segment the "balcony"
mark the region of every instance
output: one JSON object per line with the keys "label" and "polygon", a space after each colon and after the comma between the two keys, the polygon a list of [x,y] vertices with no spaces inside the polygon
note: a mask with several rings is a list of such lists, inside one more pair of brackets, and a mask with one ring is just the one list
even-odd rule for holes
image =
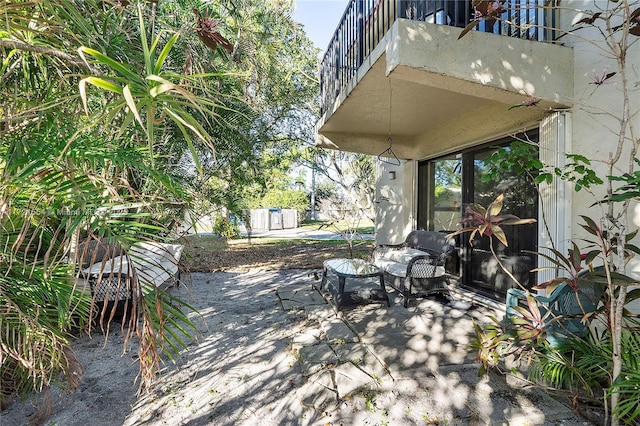
{"label": "balcony", "polygon": [[[557,10],[541,7],[547,0],[517,0],[517,7],[506,7],[498,20],[482,19],[463,39],[458,37],[479,14],[468,0],[353,0],[345,11],[320,66],[321,96],[321,117],[316,127],[318,133],[317,146],[376,155],[388,148],[388,139],[392,136],[394,152],[402,159],[421,159],[453,151],[533,126],[550,110],[569,107],[573,86],[573,51],[553,42],[554,34],[542,28],[556,27]],[[511,108],[533,99],[537,100],[532,107]]]}

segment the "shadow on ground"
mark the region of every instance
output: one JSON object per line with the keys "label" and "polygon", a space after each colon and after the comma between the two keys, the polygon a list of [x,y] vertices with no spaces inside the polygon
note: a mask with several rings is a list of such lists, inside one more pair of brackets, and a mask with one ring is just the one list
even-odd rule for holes
{"label": "shadow on ground", "polygon": [[[135,350],[122,355],[122,343],[117,334],[105,344],[101,336],[80,340],[76,347],[85,371],[77,391],[67,396],[58,395],[46,424],[106,426],[117,425],[253,425],[426,424],[469,425],[490,424],[546,424],[583,425],[565,406],[543,394],[523,388],[520,382],[494,374],[485,379],[477,376],[478,366],[466,349],[473,319],[483,322],[490,312],[483,308],[458,303],[450,306],[446,300],[424,299],[412,301],[408,309],[402,306],[402,298],[391,292],[391,308],[378,301],[348,307],[339,313],[331,303],[331,294],[312,289],[313,272],[298,270],[254,271],[244,273],[192,273],[191,285],[171,290],[190,302],[200,312],[192,317],[200,332],[175,365],[168,362],[152,393],[136,400],[134,379],[137,373]],[[29,424],[34,411],[25,403],[15,405],[2,414],[1,424]],[[362,287],[379,285],[361,280]]]}

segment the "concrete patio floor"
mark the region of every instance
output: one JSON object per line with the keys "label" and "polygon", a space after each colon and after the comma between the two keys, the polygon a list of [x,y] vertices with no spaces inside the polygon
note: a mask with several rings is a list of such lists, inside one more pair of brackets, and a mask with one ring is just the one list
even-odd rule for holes
{"label": "concrete patio floor", "polygon": [[[327,294],[312,289],[314,271],[298,270],[253,271],[245,273],[192,273],[191,283],[170,291],[198,310],[189,314],[197,329],[176,363],[167,362],[149,394],[136,396],[137,339],[126,340],[116,325],[107,341],[99,332],[79,338],[73,345],[83,372],[75,391],[52,389],[50,402],[40,394],[16,401],[0,414],[0,425],[32,425],[43,406],[47,409],[46,424],[94,426],[185,425],[248,426],[313,425],[408,425],[427,424],[450,425],[581,425],[590,424],[575,416],[569,408],[540,391],[525,388],[522,382],[493,373],[480,379],[473,353],[466,352],[473,321],[485,321],[491,309],[463,303],[444,304],[442,300],[428,299],[414,300],[404,309],[401,298],[390,292],[391,307],[378,300],[336,311]],[[361,295],[379,284],[359,280]],[[357,288],[348,281],[347,290]]]}
{"label": "concrete patio floor", "polygon": [[[474,353],[467,350],[474,322],[483,323],[490,321],[489,314],[500,319],[502,312],[454,297],[449,300],[443,297],[410,300],[409,308],[403,308],[402,297],[390,290],[391,308],[381,301],[372,300],[364,304],[351,304],[338,311],[332,301],[337,279],[330,279],[331,286],[321,292],[305,286],[299,287],[293,284],[279,288],[277,292],[285,309],[303,309],[309,319],[317,320],[324,333],[321,343],[301,336],[294,340],[300,355],[300,362],[309,378],[306,397],[316,408],[337,403],[357,390],[365,389],[388,396],[413,395],[403,404],[391,403],[389,410],[406,410],[421,412],[423,421],[442,424],[530,425],[535,424],[586,424],[583,420],[577,419],[571,409],[539,389],[527,388],[527,383],[513,376],[506,377],[494,371],[485,377],[478,377],[479,366]],[[376,280],[357,279],[347,284],[347,288],[362,294],[378,287]],[[403,416],[399,411],[391,414],[411,425],[412,419],[408,411]],[[326,303],[319,303],[317,293],[321,293]]]}

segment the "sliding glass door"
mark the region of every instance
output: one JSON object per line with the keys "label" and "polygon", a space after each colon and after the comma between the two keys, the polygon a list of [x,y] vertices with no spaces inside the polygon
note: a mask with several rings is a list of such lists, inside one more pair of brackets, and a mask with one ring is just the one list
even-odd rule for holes
{"label": "sliding glass door", "polygon": [[[474,202],[486,207],[500,194],[504,194],[503,213],[513,214],[522,218],[537,218],[538,202],[535,185],[529,177],[521,173],[517,173],[493,163],[492,155],[500,146],[504,146],[509,140],[419,163],[418,198],[418,228],[447,232],[457,229],[465,207]],[[460,261],[453,272],[460,274],[462,286],[498,300],[503,300],[508,288],[516,286],[512,278],[505,272],[500,263],[524,286],[529,287],[535,282],[535,273],[528,272],[535,267],[535,257],[527,252],[537,250],[537,223],[528,225],[504,226],[508,247],[493,239],[493,252],[497,254],[499,261],[493,256],[488,237],[477,237],[471,242],[468,235],[461,235],[458,241],[460,256]]]}
{"label": "sliding glass door", "polygon": [[462,164],[460,155],[453,155],[426,162],[420,163],[418,186],[419,195],[418,208],[418,229],[433,230],[444,232],[451,232],[457,229],[457,224],[460,220],[460,216],[462,209],[462,177],[461,168]]}

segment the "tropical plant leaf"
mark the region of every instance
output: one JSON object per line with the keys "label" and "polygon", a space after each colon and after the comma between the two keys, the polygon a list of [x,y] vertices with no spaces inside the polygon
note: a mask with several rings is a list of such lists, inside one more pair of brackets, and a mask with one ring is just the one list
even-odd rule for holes
{"label": "tropical plant leaf", "polygon": [[593,235],[598,236],[602,236],[602,231],[600,227],[596,224],[594,220],[587,216],[581,215],[580,217],[585,221],[586,225],[581,225],[586,231]]}
{"label": "tropical plant leaf", "polygon": [[584,258],[584,262],[588,265],[592,263],[596,258],[602,254],[603,253],[599,250],[594,250],[587,252]]}
{"label": "tropical plant leaf", "polygon": [[139,114],[138,108],[132,95],[129,85],[125,85],[122,91],[122,95],[124,96],[126,103],[136,120],[140,125],[142,129],[146,131],[143,121]]}
{"label": "tropical plant leaf", "polygon": [[[166,43],[158,56],[154,68],[153,66],[152,74],[156,75],[160,74],[165,61],[179,37],[179,33],[175,33]],[[156,38],[156,44],[160,40],[160,36]]]}
{"label": "tropical plant leaf", "polygon": [[631,302],[640,298],[640,288],[636,288],[629,290],[626,297],[627,303],[630,302]]}
{"label": "tropical plant leaf", "polygon": [[572,268],[573,271],[580,271],[581,267],[582,259],[579,247],[574,243],[576,242],[572,242],[572,249],[569,250],[569,258]]}
{"label": "tropical plant leaf", "polygon": [[474,28],[479,24],[480,20],[473,20],[467,24],[458,37],[458,41],[459,40],[467,34]]}
{"label": "tropical plant leaf", "polygon": [[543,249],[549,250],[553,256],[548,255],[542,252],[524,251],[527,253],[536,254],[550,261],[552,265],[554,265],[559,268],[569,271],[571,267],[571,263],[562,253],[555,249],[546,247]]}
{"label": "tropical plant leaf", "polygon": [[99,64],[106,66],[111,69],[115,71],[123,77],[130,80],[134,81],[139,80],[138,75],[126,65],[113,59],[94,49],[84,46],[82,46],[78,48],[79,55],[88,63],[86,60],[85,54],[92,56]]}
{"label": "tropical plant leaf", "polygon": [[613,271],[611,271],[610,274],[612,283],[615,285],[622,286],[637,285],[638,283],[639,282],[635,279],[626,275]]}
{"label": "tropical plant leaf", "polygon": [[524,225],[534,223],[538,222],[536,221],[538,220],[532,218],[528,218],[522,219],[512,215],[506,215],[506,216],[498,222],[502,225],[507,225],[511,226],[520,225]]}
{"label": "tropical plant leaf", "polygon": [[503,208],[504,194],[500,194],[490,205],[485,216],[488,220],[488,218],[498,216],[502,209]]}
{"label": "tropical plant leaf", "polygon": [[550,280],[544,282],[533,287],[532,288],[536,290],[546,290],[549,294],[553,292],[559,285],[568,281],[568,278],[562,277],[557,277]]}
{"label": "tropical plant leaf", "polygon": [[504,231],[501,227],[497,225],[494,225],[490,227],[493,236],[494,236],[506,247],[508,247],[508,243],[506,235]]}

